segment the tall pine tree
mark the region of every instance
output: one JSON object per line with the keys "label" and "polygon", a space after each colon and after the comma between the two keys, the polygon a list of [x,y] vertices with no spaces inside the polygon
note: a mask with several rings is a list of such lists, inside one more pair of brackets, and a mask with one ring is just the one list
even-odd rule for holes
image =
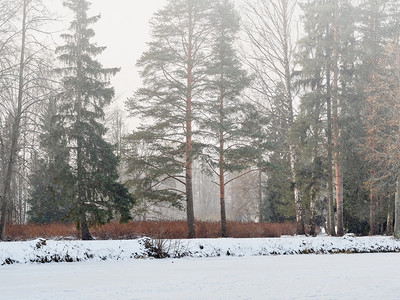
{"label": "tall pine tree", "polygon": [[243,90],[249,85],[249,78],[240,63],[235,46],[235,42],[238,36],[239,26],[239,17],[232,2],[225,0],[215,1],[211,18],[211,24],[214,29],[212,35],[211,53],[207,65],[207,97],[203,106],[203,117],[200,123],[202,130],[202,136],[205,140],[205,148],[203,152],[203,158],[207,165],[217,177],[220,191],[221,232],[224,238],[228,235],[226,222],[225,187],[234,180],[249,172],[256,171],[256,163],[261,156],[261,148],[259,144],[263,142],[263,130],[262,121],[266,118],[261,118],[253,105],[243,100]]}
{"label": "tall pine tree", "polygon": [[[194,157],[199,153],[193,138],[196,133],[193,126],[198,113],[197,106],[204,90],[205,74],[206,49],[212,28],[209,19],[211,0],[170,0],[165,7],[157,12],[151,22],[152,32],[152,40],[149,44],[149,48],[142,56],[138,63],[144,83],[144,87],[138,90],[133,98],[127,103],[131,113],[146,121],[128,138],[137,143],[146,143],[150,155],[143,156],[140,152],[130,160],[139,167],[144,166],[148,174],[142,177],[141,183],[136,184],[137,190],[141,195],[145,194],[152,199],[168,199],[174,202],[183,199],[186,203],[188,234],[189,238],[195,238],[192,178],[192,166]],[[161,185],[167,181],[172,181],[173,184]]]}

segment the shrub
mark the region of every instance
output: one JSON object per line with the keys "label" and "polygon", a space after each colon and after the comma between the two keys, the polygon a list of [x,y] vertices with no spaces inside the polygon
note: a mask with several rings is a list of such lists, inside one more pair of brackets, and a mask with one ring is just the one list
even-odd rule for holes
{"label": "shrub", "polygon": [[[91,228],[92,235],[97,239],[133,239],[141,237],[149,237],[153,239],[183,239],[187,238],[187,223],[184,221],[132,221],[123,225],[116,221],[105,225]],[[32,224],[22,225],[10,225],[6,228],[9,239],[16,241],[40,238],[49,239],[79,239],[79,233],[73,224],[54,223],[45,225]],[[294,235],[296,231],[296,226],[292,223],[254,223],[228,222],[227,225],[229,237],[238,238],[250,238],[279,237],[282,235]],[[196,224],[196,234],[197,238],[217,238],[221,237],[221,227],[219,222],[210,222],[198,221]]]}

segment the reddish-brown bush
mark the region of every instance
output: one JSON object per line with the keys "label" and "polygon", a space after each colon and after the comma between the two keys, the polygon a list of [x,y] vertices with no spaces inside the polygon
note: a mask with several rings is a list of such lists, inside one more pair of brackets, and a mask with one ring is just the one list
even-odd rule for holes
{"label": "reddish-brown bush", "polygon": [[79,237],[79,233],[76,229],[74,225],[70,224],[59,223],[49,224],[44,225],[40,224],[16,225],[7,225],[7,235],[9,239],[16,241],[23,240],[27,240],[34,239],[39,237],[49,239],[59,238],[68,239],[76,239]]}
{"label": "reddish-brown bush", "polygon": [[[90,228],[92,235],[97,239],[131,239],[144,236],[148,236],[154,238],[177,239],[183,239],[187,237],[187,225],[185,221],[134,221],[126,224],[122,224],[115,222],[102,226]],[[51,224],[45,225],[29,224],[27,225],[9,225],[7,228],[7,234],[10,240],[25,240],[34,239],[40,237],[48,239],[75,239],[79,238],[79,233],[73,224]],[[235,238],[249,238],[278,237],[282,235],[294,235],[296,231],[296,226],[292,223],[253,223],[227,222],[229,236]],[[221,236],[220,222],[208,222],[198,221],[196,224],[196,234],[197,238],[217,238]]]}

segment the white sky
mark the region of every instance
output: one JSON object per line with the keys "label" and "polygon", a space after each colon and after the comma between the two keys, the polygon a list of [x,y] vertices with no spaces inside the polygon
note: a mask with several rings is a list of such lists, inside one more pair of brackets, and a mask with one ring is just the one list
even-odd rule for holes
{"label": "white sky", "polygon": [[165,5],[167,0],[92,0],[91,14],[96,14],[100,13],[102,17],[99,22],[95,25],[96,39],[101,46],[107,46],[100,59],[105,67],[121,67],[121,72],[115,76],[112,82],[116,90],[116,97],[118,102],[123,101],[128,97],[140,86],[141,82],[135,64],[147,47],[146,42],[150,41],[150,34],[149,21],[152,16],[157,10]]}
{"label": "white sky", "polygon": [[[141,85],[141,81],[135,66],[136,62],[147,48],[146,43],[150,41],[150,33],[149,20],[155,12],[166,4],[167,0],[89,0],[92,4],[89,12],[89,16],[101,14],[101,19],[93,27],[96,33],[95,41],[101,46],[107,47],[103,54],[98,57],[104,67],[121,67],[121,71],[111,80],[116,92],[115,104],[121,107],[126,98],[132,96],[134,91]],[[62,6],[62,0],[47,0],[50,10],[60,16],[61,22],[54,26],[60,28],[68,28],[71,19],[69,16],[70,10]],[[58,39],[59,33],[54,34],[57,42],[64,43]]]}

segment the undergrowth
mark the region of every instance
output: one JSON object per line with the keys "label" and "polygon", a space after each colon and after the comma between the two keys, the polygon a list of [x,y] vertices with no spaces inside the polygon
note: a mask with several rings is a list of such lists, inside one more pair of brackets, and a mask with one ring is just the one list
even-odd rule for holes
{"label": "undergrowth", "polygon": [[[94,227],[89,230],[96,239],[104,240],[113,239],[133,239],[146,236],[155,239],[183,239],[187,238],[187,223],[184,221],[133,221],[126,224],[121,224],[116,221],[102,226]],[[54,223],[56,224],[45,224],[7,225],[7,238],[14,241],[29,240],[38,238],[53,239],[79,239],[79,232],[73,224]],[[283,235],[294,235],[296,230],[295,224],[291,223],[253,223],[227,222],[228,236],[234,238],[250,238],[279,237]],[[221,232],[220,223],[216,222],[208,222],[198,221],[196,224],[196,238],[217,238],[221,237]]]}

